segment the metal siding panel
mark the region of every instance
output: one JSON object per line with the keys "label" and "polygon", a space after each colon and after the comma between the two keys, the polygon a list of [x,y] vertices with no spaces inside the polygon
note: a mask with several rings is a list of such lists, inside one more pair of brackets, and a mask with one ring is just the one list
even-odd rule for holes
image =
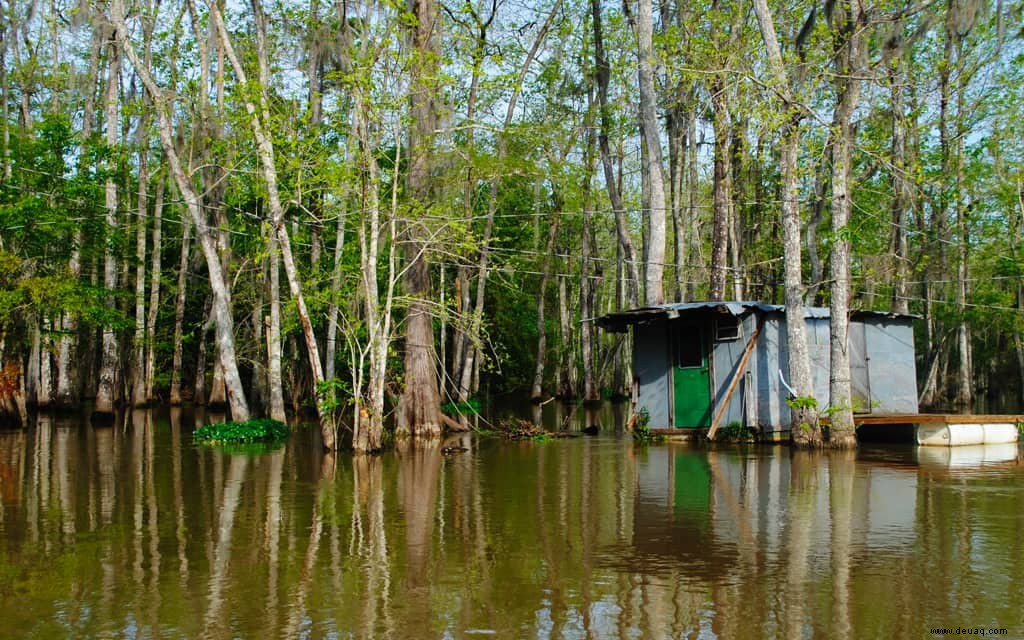
{"label": "metal siding panel", "polygon": [[[713,410],[717,412],[727,392],[729,383],[749,339],[750,332],[744,327],[743,335],[739,339],[713,343],[713,354],[715,359],[714,368],[715,377],[713,389]],[[724,426],[734,421],[742,421],[742,400],[741,389],[737,388],[733,394],[726,412],[718,426]]]}
{"label": "metal siding panel", "polygon": [[872,399],[876,404],[874,411],[878,413],[918,413],[915,358],[913,336],[913,328],[910,320],[880,318],[866,323],[865,337],[867,348],[869,377],[871,381]]}
{"label": "metal siding panel", "polygon": [[851,402],[854,413],[871,413],[873,400],[871,379],[868,367],[870,357],[867,352],[865,323],[861,321],[851,321],[848,326],[847,343],[850,367]]}
{"label": "metal siding panel", "polygon": [[818,402],[818,410],[823,410],[829,405],[830,393],[829,387],[830,367],[830,321],[826,319],[807,319],[809,357],[811,366],[814,395]]}
{"label": "metal siding panel", "polygon": [[781,364],[779,350],[780,334],[784,334],[784,323],[773,316],[766,319],[756,349],[757,364],[755,369],[757,378],[757,409],[759,424],[763,431],[778,431],[784,423],[782,412],[785,411],[788,418],[788,408],[784,403],[785,391],[779,382],[778,374]]}
{"label": "metal siding panel", "polygon": [[672,426],[669,414],[669,396],[670,380],[668,363],[669,359],[669,343],[665,321],[655,321],[636,328],[634,332],[634,374],[639,382],[638,409],[646,408],[650,416],[649,427],[654,428],[663,428]]}

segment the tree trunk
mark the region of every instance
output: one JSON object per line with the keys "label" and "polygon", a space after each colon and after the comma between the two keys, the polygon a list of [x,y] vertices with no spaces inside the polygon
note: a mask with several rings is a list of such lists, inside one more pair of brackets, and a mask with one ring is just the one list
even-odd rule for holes
{"label": "tree trunk", "polygon": [[[259,111],[252,100],[246,99],[245,106],[250,118],[267,192],[273,230],[277,235],[281,256],[291,295],[295,301],[305,342],[320,426],[323,447],[328,451],[336,449],[336,429],[332,411],[325,408],[323,393],[323,371],[318,346],[301,286],[284,217],[284,209],[280,200],[274,147],[267,128],[270,123],[267,93],[269,89],[269,67],[266,48],[265,19],[259,0],[252,0],[256,26],[257,54],[260,78]],[[236,55],[216,2],[210,1],[209,6],[225,53],[230,61],[238,80],[243,86],[247,84],[246,74]]]}
{"label": "tree trunk", "polygon": [[558,277],[559,293],[559,325],[560,329],[559,394],[564,399],[575,399],[578,394],[577,360],[574,347],[576,342],[574,338],[573,325],[571,321],[570,310],[573,306],[570,302],[570,295],[567,284],[567,275],[560,273]]}
{"label": "tree trunk", "polygon": [[550,225],[543,262],[542,273],[537,299],[537,328],[538,338],[535,370],[531,390],[531,398],[535,403],[543,398],[543,384],[546,372],[547,352],[547,337],[545,313],[547,292],[553,263],[553,259],[561,216],[555,215]]}
{"label": "tree trunk", "polygon": [[966,187],[965,178],[964,140],[966,133],[963,123],[964,117],[964,96],[967,90],[967,81],[962,56],[962,38],[958,38],[956,50],[958,86],[956,96],[956,108],[954,146],[955,185],[954,192],[958,241],[957,248],[957,280],[956,299],[959,313],[958,332],[958,347],[960,356],[958,372],[958,392],[956,398],[956,406],[961,410],[970,411],[975,396],[974,389],[973,354],[967,307],[969,274],[968,269],[969,238],[970,232],[968,224],[969,209],[964,200]]}
{"label": "tree trunk", "polygon": [[149,70],[137,56],[131,43],[127,38],[127,29],[124,22],[123,0],[112,0],[111,7],[112,20],[117,33],[117,39],[152,97],[155,109],[159,118],[159,132],[162,145],[176,183],[196,226],[196,234],[206,258],[211,287],[214,297],[213,310],[215,319],[220,365],[224,370],[232,419],[239,421],[248,420],[250,415],[238,370],[234,342],[230,293],[202,207],[202,203],[182,165],[173,141],[173,126],[167,105]]}
{"label": "tree trunk", "polygon": [[807,339],[803,291],[799,194],[799,182],[797,159],[799,147],[801,114],[790,93],[790,80],[785,68],[772,17],[766,0],[754,0],[754,9],[772,72],[775,90],[782,97],[781,104],[788,116],[782,134],[780,154],[780,169],[782,185],[782,217],[784,253],[785,307],[790,381],[796,396],[790,406],[791,416],[790,430],[792,443],[799,447],[821,447],[821,431],[813,400],[813,380],[811,372]]}
{"label": "tree trunk", "polygon": [[270,308],[267,337],[268,378],[270,399],[270,417],[275,420],[285,422],[286,416],[283,387],[281,352],[282,348],[281,339],[279,264],[279,250],[276,236],[271,230],[268,240],[269,286]]}
{"label": "tree trunk", "polygon": [[602,27],[602,16],[600,0],[591,0],[591,11],[593,20],[594,38],[595,73],[600,116],[599,121],[599,136],[598,140],[606,187],[611,205],[615,215],[617,236],[623,255],[628,282],[626,294],[627,303],[631,308],[638,306],[638,289],[641,281],[636,254],[629,232],[627,219],[621,193],[613,164],[609,140],[609,135],[612,128],[612,115],[608,101],[608,90],[610,78],[610,68],[604,49]]}
{"label": "tree trunk", "polygon": [[160,283],[162,264],[162,217],[166,182],[166,178],[162,173],[157,183],[153,216],[151,268],[149,307],[148,317],[146,323],[146,364],[145,385],[147,402],[151,403],[157,400],[155,389],[156,331],[160,298]]}
{"label": "tree trunk", "polygon": [[183,329],[186,300],[188,267],[190,251],[191,223],[187,216],[181,216],[182,238],[178,274],[175,308],[175,317],[171,379],[169,395],[169,401],[172,406],[180,405],[182,401],[181,389],[182,377],[183,345],[184,333]]}
{"label": "tree trunk", "polygon": [[728,139],[731,128],[723,78],[717,78],[712,81],[712,105],[714,134],[713,171],[713,226],[711,268],[709,288],[709,300],[724,300],[726,294],[727,268],[727,254],[729,230],[729,211],[731,202],[729,181],[729,152]]}
{"label": "tree trunk", "polygon": [[896,313],[909,314],[909,262],[907,229],[908,213],[914,196],[910,174],[912,168],[908,161],[906,131],[908,127],[904,104],[904,75],[901,68],[902,58],[896,58],[891,64],[888,75],[892,116],[892,140],[891,145],[893,180],[893,191],[892,214],[893,227],[890,251],[893,263],[892,276],[893,280],[891,309]]}
{"label": "tree trunk", "polygon": [[[356,398],[356,412],[352,446],[358,454],[380,450],[383,440],[384,403],[387,372],[387,357],[392,338],[392,313],[394,290],[398,282],[397,269],[397,198],[399,172],[394,172],[391,207],[388,225],[388,267],[385,299],[382,306],[377,274],[382,225],[379,195],[380,182],[375,150],[378,146],[371,137],[372,125],[372,107],[363,91],[353,91],[354,105],[354,128],[359,144],[357,164],[361,182],[361,199],[364,211],[358,228],[361,260],[361,286],[367,335],[366,352],[369,360],[367,391],[368,408],[362,404],[361,384],[363,367],[362,356],[353,375]],[[364,40],[361,58],[365,59],[366,47]]]}
{"label": "tree trunk", "polygon": [[637,22],[638,54],[638,74],[640,111],[639,124],[646,151],[643,175],[647,177],[648,208],[648,241],[645,269],[645,304],[650,307],[664,303],[663,276],[666,251],[666,214],[667,208],[661,146],[660,128],[656,108],[657,97],[654,82],[654,62],[652,0],[639,0]]}
{"label": "tree trunk", "polygon": [[[404,278],[405,292],[410,299],[405,322],[405,384],[399,412],[397,434],[430,439],[437,438],[441,435],[440,397],[435,359],[433,330],[429,304],[431,289],[429,266],[424,255],[428,248],[424,227],[412,220],[402,231],[407,265]],[[438,34],[440,18],[435,0],[412,0],[410,10],[409,43],[414,53],[410,79],[410,106],[409,161],[406,185],[409,197],[414,206],[425,206],[430,199],[431,186],[430,167],[433,160],[434,135],[438,117],[436,103],[438,88],[434,69],[440,52]]]}
{"label": "tree trunk", "polygon": [[212,311],[213,299],[206,304],[205,320],[202,325],[195,331],[197,347],[196,365],[193,386],[193,401],[195,405],[206,406],[207,402],[206,383],[206,356],[207,352],[206,335],[210,324],[215,324],[215,318]]}
{"label": "tree trunk", "polygon": [[145,307],[146,277],[146,237],[148,213],[148,187],[149,183],[148,160],[148,146],[145,142],[146,119],[144,110],[139,126],[140,148],[139,153],[135,265],[136,269],[135,286],[135,327],[133,344],[134,348],[131,403],[133,407],[142,407],[147,404],[146,381],[146,311]]}
{"label": "tree trunk", "polygon": [[687,203],[688,208],[686,222],[687,234],[690,244],[688,254],[687,273],[689,277],[686,287],[686,299],[691,300],[695,298],[696,294],[697,281],[701,279],[694,276],[695,264],[703,265],[702,249],[698,208],[699,190],[699,175],[697,141],[696,133],[697,129],[697,107],[691,107],[687,115],[688,119],[687,132],[688,141],[687,168],[687,188],[688,192]]}
{"label": "tree trunk", "polygon": [[[118,345],[117,336],[113,328],[107,326],[102,329],[102,355],[99,382],[94,408],[94,413],[100,416],[108,416],[113,414],[118,388],[117,372],[118,360]],[[114,252],[114,239],[118,232],[117,214],[118,206],[118,191],[114,176],[114,167],[109,167],[110,175],[105,182],[105,201],[107,233],[104,256],[104,286],[108,293],[107,305],[114,308],[115,302],[113,294],[117,286],[117,264]],[[119,58],[117,44],[111,42],[108,48],[108,69],[105,117],[106,143],[111,148],[117,147],[118,139]]]}
{"label": "tree trunk", "polygon": [[[592,260],[596,247],[592,218],[591,185],[595,171],[594,160],[594,137],[592,133],[592,126],[587,126],[584,159],[585,173],[582,182],[582,216],[580,278],[580,310],[581,314],[580,337],[580,344],[583,374],[583,398],[585,402],[599,400],[599,395],[596,377],[595,348],[595,324],[591,321],[595,316],[595,292],[598,286],[597,275],[592,275]],[[588,114],[587,122],[591,120]]]}
{"label": "tree trunk", "polygon": [[339,309],[338,298],[343,272],[343,254],[345,242],[345,227],[347,215],[347,202],[348,194],[344,191],[339,197],[340,209],[338,214],[329,299],[327,323],[327,334],[325,343],[325,379],[331,380],[336,377],[336,365]]}
{"label": "tree trunk", "polygon": [[837,8],[834,36],[836,40],[836,103],[833,121],[832,170],[832,231],[835,238],[831,254],[830,353],[831,357],[830,380],[830,402],[831,406],[830,445],[839,448],[856,447],[852,405],[850,361],[848,347],[849,300],[850,296],[850,244],[848,230],[852,208],[851,171],[854,136],[851,120],[860,96],[861,84],[860,76],[863,70],[866,56],[864,33],[866,18],[860,0],[843,0]]}

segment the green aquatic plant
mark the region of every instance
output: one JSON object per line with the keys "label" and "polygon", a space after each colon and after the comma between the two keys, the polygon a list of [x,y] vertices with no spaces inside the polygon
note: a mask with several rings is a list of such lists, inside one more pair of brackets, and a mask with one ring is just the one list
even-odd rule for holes
{"label": "green aquatic plant", "polygon": [[650,414],[646,408],[641,408],[635,416],[632,433],[635,440],[642,444],[647,444],[659,441],[664,438],[651,432],[649,424],[650,422]]}
{"label": "green aquatic plant", "polygon": [[756,440],[756,432],[739,421],[734,420],[721,428],[716,435],[715,439],[719,441],[738,442],[748,442]]}
{"label": "green aquatic plant", "polygon": [[241,422],[227,422],[204,425],[196,429],[193,433],[193,441],[210,444],[272,442],[286,439],[289,432],[286,425],[278,421],[265,418],[257,418]]}

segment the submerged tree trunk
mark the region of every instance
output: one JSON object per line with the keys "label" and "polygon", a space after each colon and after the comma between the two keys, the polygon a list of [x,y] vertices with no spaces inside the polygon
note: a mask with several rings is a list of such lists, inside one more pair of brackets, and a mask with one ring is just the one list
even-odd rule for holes
{"label": "submerged tree trunk", "polygon": [[156,325],[158,318],[161,284],[160,280],[162,264],[162,218],[166,181],[166,177],[161,173],[157,182],[153,216],[151,271],[149,305],[149,310],[146,325],[146,371],[145,378],[146,400],[150,403],[157,401],[155,389],[156,363]]}
{"label": "submerged tree trunk", "polygon": [[[252,100],[245,100],[246,109],[250,116],[263,176],[267,189],[273,231],[277,234],[282,261],[292,297],[295,301],[305,342],[319,419],[323,447],[328,450],[336,450],[336,428],[331,410],[326,409],[323,400],[323,371],[318,346],[303,293],[291,247],[290,239],[284,221],[284,210],[278,191],[278,179],[273,143],[266,128],[270,122],[267,94],[269,90],[269,73],[265,37],[265,21],[259,0],[251,0],[256,20],[256,37],[261,91],[259,95],[259,110]],[[246,73],[237,57],[216,3],[211,2],[209,6],[224,49],[239,81],[243,86],[247,84]]]}
{"label": "submerged tree trunk", "polygon": [[249,420],[250,415],[238,369],[233,333],[234,325],[231,310],[229,290],[202,206],[201,200],[184,169],[174,143],[173,125],[167,103],[149,70],[137,56],[131,43],[128,39],[124,18],[123,0],[111,0],[111,16],[118,40],[153,100],[159,120],[159,132],[162,146],[176,183],[196,226],[196,234],[205,256],[214,300],[213,306],[220,363],[224,370],[232,419],[239,421]]}
{"label": "submerged tree trunk", "polygon": [[[117,400],[118,382],[117,378],[118,348],[117,336],[112,327],[106,326],[102,332],[102,357],[94,413],[100,416],[110,416],[114,410],[114,404]],[[108,293],[107,305],[113,307],[115,303],[113,293],[117,286],[117,264],[114,252],[114,239],[118,232],[117,214],[118,202],[118,192],[114,176],[114,168],[110,167],[111,175],[106,179],[105,190],[105,202],[107,235],[104,256],[104,286]],[[106,144],[111,148],[116,147],[118,140],[119,58],[117,44],[111,41],[108,48],[108,70],[105,115]]]}
{"label": "submerged tree trunk", "polygon": [[547,340],[546,319],[545,315],[547,294],[553,261],[553,255],[555,248],[561,216],[555,215],[549,227],[548,238],[546,244],[542,272],[537,299],[537,328],[538,338],[535,369],[531,391],[531,398],[535,403],[543,398],[543,384],[546,372],[547,354]]}
{"label": "submerged tree trunk", "polygon": [[[148,150],[144,144],[139,153],[135,266],[136,270],[135,287],[135,327],[133,345],[134,355],[132,359],[133,372],[132,379],[131,403],[133,407],[141,407],[147,405],[146,382],[146,301],[145,297],[146,281],[146,221],[148,217],[148,190],[149,182],[148,159]],[[139,123],[140,139],[145,139],[146,118],[144,114]]]}
{"label": "submerged tree trunk", "polygon": [[798,106],[794,104],[790,90],[791,82],[785,68],[772,17],[766,0],[754,0],[754,8],[772,72],[776,92],[782,97],[782,106],[788,115],[781,138],[780,167],[782,187],[782,217],[784,252],[785,305],[787,340],[789,352],[789,376],[795,395],[790,404],[791,418],[790,429],[792,444],[801,447],[816,447],[821,445],[821,433],[814,401],[812,377],[807,343],[802,273],[801,226],[797,156],[799,150],[801,113]]}
{"label": "submerged tree trunk", "polygon": [[[431,287],[429,266],[424,255],[428,248],[426,230],[420,222],[412,221],[403,228],[403,240],[407,265],[404,278],[405,293],[409,298],[405,327],[405,385],[399,409],[397,434],[432,439],[441,435],[440,395],[436,368],[433,330],[429,302]],[[413,62],[410,79],[411,117],[409,135],[409,158],[406,185],[409,197],[416,207],[424,206],[430,199],[431,188],[430,167],[433,157],[434,138],[438,117],[436,102],[439,89],[434,70],[440,53],[438,36],[440,17],[435,0],[412,0],[410,8],[409,43],[413,51]]]}
{"label": "submerged tree trunk", "polygon": [[269,290],[270,304],[267,337],[268,378],[270,401],[270,417],[275,420],[285,422],[286,416],[283,387],[281,352],[282,351],[281,336],[279,265],[279,252],[276,234],[271,231],[268,240],[268,252]]}
{"label": "submerged tree trunk", "polygon": [[184,323],[184,317],[187,289],[187,275],[190,251],[191,223],[187,216],[181,216],[182,238],[178,271],[175,311],[174,338],[173,344],[172,367],[169,400],[172,406],[180,405],[182,401],[181,389],[182,379]]}
{"label": "submerged tree trunk", "polygon": [[843,0],[836,9],[836,22],[833,26],[837,43],[835,63],[836,77],[836,103],[833,122],[832,169],[832,229],[834,240],[831,259],[830,348],[830,402],[831,406],[830,445],[839,448],[856,447],[852,405],[850,360],[848,351],[850,280],[850,244],[848,229],[852,207],[851,176],[854,135],[851,120],[861,93],[861,76],[866,58],[864,34],[866,19],[861,0]]}

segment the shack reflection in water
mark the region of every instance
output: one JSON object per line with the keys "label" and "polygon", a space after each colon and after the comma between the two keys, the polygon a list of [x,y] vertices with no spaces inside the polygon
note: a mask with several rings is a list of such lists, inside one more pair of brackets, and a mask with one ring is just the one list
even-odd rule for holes
{"label": "shack reflection in water", "polygon": [[192,415],[139,412],[114,427],[94,428],[42,416],[30,430],[0,432],[0,637],[178,637],[185,638],[462,637],[490,633],[499,637],[616,638],[648,637],[795,638],[922,637],[936,626],[1006,628],[1011,636],[1024,634],[1024,549],[1024,476],[1017,447],[954,452],[891,447],[848,453],[791,453],[786,447],[704,450],[672,445],[640,447],[619,436],[511,443],[465,437],[461,454],[443,455],[439,447],[398,451],[375,457],[321,454],[315,430],[301,429],[277,450],[216,450],[191,445]]}

